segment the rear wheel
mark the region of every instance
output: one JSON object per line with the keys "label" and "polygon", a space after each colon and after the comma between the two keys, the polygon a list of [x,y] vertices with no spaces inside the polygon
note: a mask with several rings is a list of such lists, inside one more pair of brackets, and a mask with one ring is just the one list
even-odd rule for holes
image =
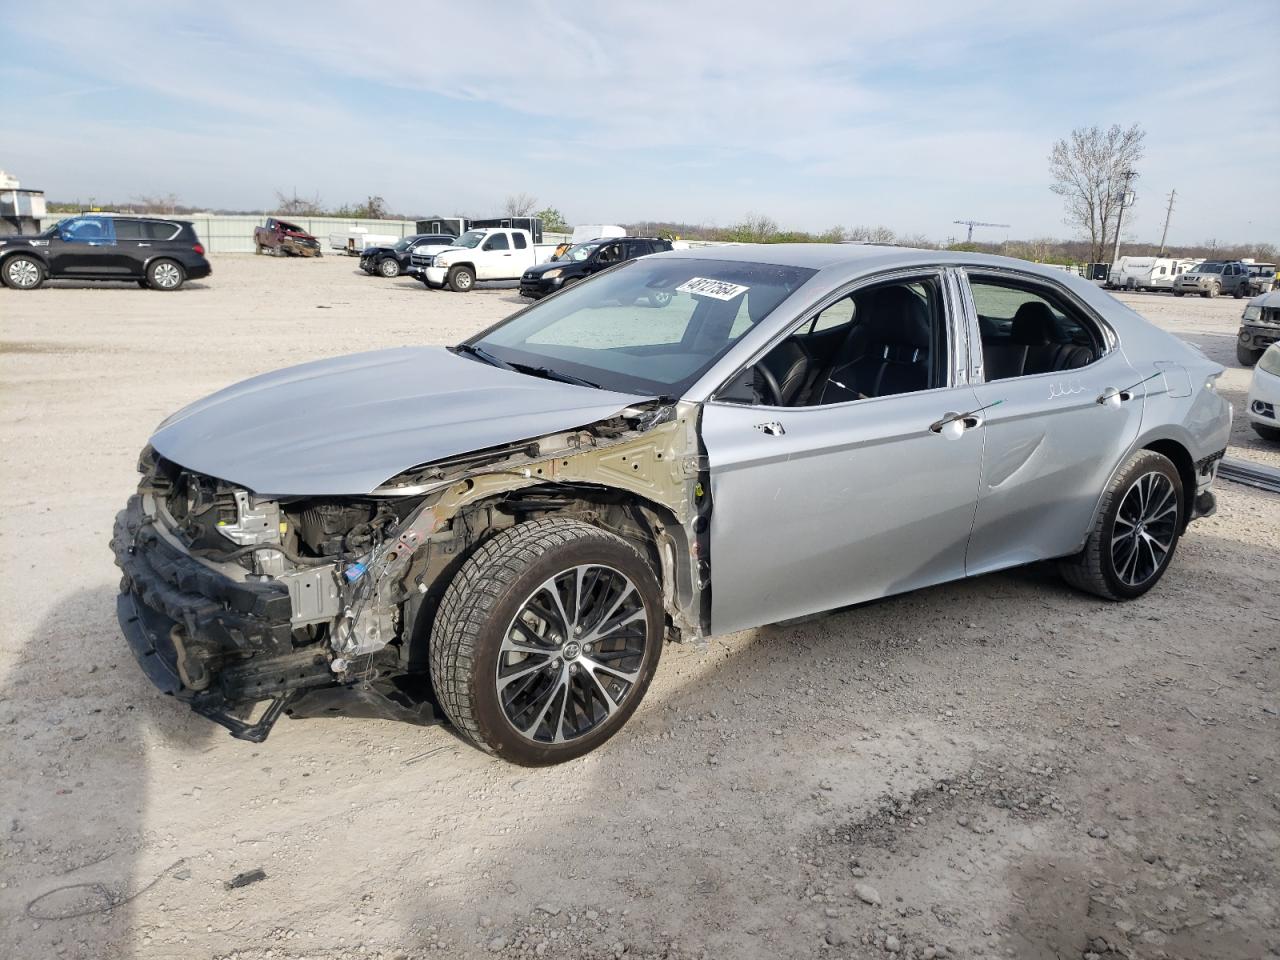
{"label": "rear wheel", "polygon": [[46,271],[43,264],[35,258],[24,254],[17,254],[5,261],[3,268],[3,279],[7,286],[19,290],[33,290],[42,285],[46,277]]}
{"label": "rear wheel", "polygon": [[1233,293],[1233,297],[1236,299],[1240,299],[1243,298],[1246,292],[1246,288],[1242,285],[1237,285]]}
{"label": "rear wheel", "polygon": [[1184,291],[1180,290],[1178,290],[1173,291],[1173,292],[1176,297],[1180,297],[1184,296]]}
{"label": "rear wheel", "polygon": [[449,271],[447,282],[452,291],[464,293],[472,291],[475,280],[475,274],[469,267],[457,266]]}
{"label": "rear wheel", "polygon": [[384,278],[394,278],[400,276],[400,264],[393,258],[387,258],[382,260],[378,267],[378,271]]}
{"label": "rear wheel", "polygon": [[164,291],[176,291],[182,286],[185,280],[185,272],[181,265],[171,260],[157,260],[148,266],[146,274],[147,285],[153,289]]}
{"label": "rear wheel", "polygon": [[1242,365],[1247,367],[1251,367],[1255,365],[1261,357],[1263,351],[1250,348],[1241,343],[1237,342],[1236,349],[1236,354],[1238,362]]}
{"label": "rear wheel", "polygon": [[460,569],[443,598],[430,641],[430,669],[437,698],[460,733],[478,747],[515,763],[530,766],[548,765],[576,758],[599,746],[617,732],[638,706],[655,672],[661,651],[664,619],[660,587],[648,563],[626,540],[574,519],[551,518],[518,524],[487,541]]}
{"label": "rear wheel", "polygon": [[1168,458],[1154,451],[1142,450],[1135,454],[1115,476],[1104,495],[1094,527],[1081,554],[1060,562],[1060,570],[1065,580],[1073,586],[1112,600],[1133,599],[1145,593],[1159,581],[1167,568],[1179,541],[1185,509],[1183,485],[1176,469]]}

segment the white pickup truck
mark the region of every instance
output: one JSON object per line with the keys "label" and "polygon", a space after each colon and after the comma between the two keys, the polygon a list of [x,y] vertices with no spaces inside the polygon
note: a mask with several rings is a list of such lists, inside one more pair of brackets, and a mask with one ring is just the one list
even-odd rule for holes
{"label": "white pickup truck", "polygon": [[467,230],[451,246],[433,253],[412,253],[409,273],[431,288],[447,287],[456,292],[469,292],[477,281],[504,280],[519,280],[526,269],[538,262],[539,253],[528,231],[508,228],[488,228]]}

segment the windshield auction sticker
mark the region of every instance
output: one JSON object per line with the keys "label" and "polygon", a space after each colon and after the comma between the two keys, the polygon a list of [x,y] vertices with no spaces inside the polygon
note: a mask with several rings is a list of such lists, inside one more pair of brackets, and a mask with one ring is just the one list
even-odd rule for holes
{"label": "windshield auction sticker", "polygon": [[676,291],[698,296],[705,296],[724,301],[730,301],[748,291],[750,287],[707,278],[693,277],[685,283],[675,288]]}

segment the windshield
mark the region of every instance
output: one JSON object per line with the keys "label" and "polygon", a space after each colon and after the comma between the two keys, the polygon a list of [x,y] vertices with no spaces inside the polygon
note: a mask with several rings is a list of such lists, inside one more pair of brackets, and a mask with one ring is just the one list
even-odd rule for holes
{"label": "windshield", "polygon": [[600,243],[596,242],[587,242],[575,245],[563,253],[559,258],[562,261],[567,261],[580,262],[586,260],[593,252],[599,248]]}
{"label": "windshield", "polygon": [[477,247],[485,236],[485,232],[472,230],[465,233],[452,242],[452,247],[473,248]]}
{"label": "windshield", "polygon": [[758,263],[665,257],[630,261],[534,306],[467,343],[504,363],[542,368],[562,379],[577,378],[615,391],[678,397],[710,368],[742,335],[766,318],[777,305],[813,275],[815,270]]}
{"label": "windshield", "polygon": [[398,252],[403,252],[409,249],[414,241],[414,237],[405,237],[394,244],[393,249]]}
{"label": "windshield", "polygon": [[1219,274],[1223,272],[1225,264],[1221,263],[1205,263],[1195,268],[1194,272],[1204,274],[1210,273]]}
{"label": "windshield", "polygon": [[48,238],[56,235],[59,231],[59,225],[65,221],[65,219],[61,219],[51,224],[38,234],[38,237],[43,238]]}

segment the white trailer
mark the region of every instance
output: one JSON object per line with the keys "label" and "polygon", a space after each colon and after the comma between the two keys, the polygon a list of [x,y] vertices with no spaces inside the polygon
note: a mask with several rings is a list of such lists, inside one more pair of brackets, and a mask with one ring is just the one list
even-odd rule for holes
{"label": "white trailer", "polygon": [[1119,259],[1113,266],[1108,276],[1107,287],[1114,289],[1156,291],[1171,290],[1175,279],[1202,261],[1184,258],[1139,257],[1127,256]]}

